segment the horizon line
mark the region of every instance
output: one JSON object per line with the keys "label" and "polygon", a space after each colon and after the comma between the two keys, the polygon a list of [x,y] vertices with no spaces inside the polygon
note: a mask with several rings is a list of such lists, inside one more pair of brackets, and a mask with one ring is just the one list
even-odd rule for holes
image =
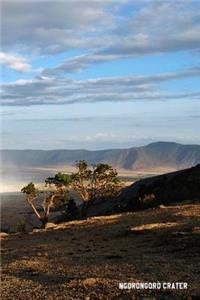
{"label": "horizon line", "polygon": [[0,149],[0,151],[85,151],[92,152],[99,151],[118,150],[126,150],[134,148],[141,148],[149,146],[155,144],[163,143],[168,144],[175,144],[185,146],[200,146],[200,144],[193,144],[189,143],[189,144],[174,142],[176,141],[157,141],[149,143],[140,146],[136,146],[121,148],[114,148],[96,149],[77,148],[68,149],[66,148],[62,148],[44,149],[35,149],[31,148],[15,149],[16,148],[9,149],[11,148]]}

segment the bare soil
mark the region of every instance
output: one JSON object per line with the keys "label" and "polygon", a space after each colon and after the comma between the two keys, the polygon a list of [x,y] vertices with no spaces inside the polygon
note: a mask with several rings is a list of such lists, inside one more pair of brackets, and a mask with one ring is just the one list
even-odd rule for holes
{"label": "bare soil", "polygon": [[[87,300],[96,299],[163,299],[188,299],[200,299],[200,259],[199,255],[200,245],[200,204],[191,204],[150,209],[140,212],[114,215],[105,217],[97,217],[82,221],[75,221],[58,225],[51,229],[39,230],[24,234],[16,234],[2,235],[2,243],[1,247],[2,255],[2,300],[18,299],[22,300],[37,299],[59,300],[64,299],[83,299]],[[163,290],[119,290],[119,282],[188,282],[188,290]]]}

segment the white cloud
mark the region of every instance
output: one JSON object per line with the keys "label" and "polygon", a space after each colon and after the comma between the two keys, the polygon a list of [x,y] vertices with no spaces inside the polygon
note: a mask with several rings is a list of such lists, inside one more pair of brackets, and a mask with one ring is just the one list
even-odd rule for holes
{"label": "white cloud", "polygon": [[186,87],[180,91],[174,92],[164,92],[162,89],[161,83],[171,80],[178,80],[200,76],[200,67],[197,66],[192,68],[183,70],[178,72],[164,73],[146,76],[132,76],[118,77],[102,78],[82,80],[76,80],[61,78],[40,77],[29,80],[17,80],[16,82],[6,83],[2,85],[2,92],[1,103],[4,105],[12,105],[21,106],[44,104],[62,104],[106,102],[120,102],[139,100],[153,100],[191,98],[199,98],[200,92],[198,91],[188,91]]}
{"label": "white cloud", "polygon": [[26,59],[20,56],[18,56],[7,53],[0,52],[0,64],[4,65],[10,68],[20,72],[26,72],[31,70],[31,66],[27,63]]}
{"label": "white cloud", "polygon": [[104,63],[110,61],[118,59],[124,56],[115,55],[109,54],[111,55],[104,55],[96,53],[91,53],[93,54],[87,54],[74,57],[66,60],[56,67],[54,68],[47,68],[43,70],[43,74],[51,76],[60,75],[64,73],[70,73],[82,71],[82,70],[87,68],[94,64]]}
{"label": "white cloud", "polygon": [[[86,0],[66,1],[12,1],[2,0],[2,47],[8,51],[13,48],[18,49],[24,49],[34,53],[53,54],[61,52],[65,52],[72,49],[86,49],[91,54],[81,57],[83,58],[75,57],[82,66],[75,68],[75,61],[70,62],[74,66],[71,70],[78,70],[88,67],[93,63],[136,56],[171,52],[196,50],[200,49],[200,1],[190,1],[113,1],[109,0],[93,1]],[[126,5],[130,6],[127,16],[122,11]],[[68,68],[70,72],[70,66]]]}
{"label": "white cloud", "polygon": [[100,41],[98,35],[107,27],[112,27],[113,17],[111,13],[105,8],[112,2],[111,0],[91,1],[87,0],[65,1],[12,1],[2,0],[2,44],[3,48],[8,49],[13,48],[22,49],[22,48],[30,50],[32,53],[36,52],[48,54],[61,52],[76,48],[88,47],[90,45],[96,47],[100,45]]}
{"label": "white cloud", "polygon": [[[94,40],[89,40],[87,34],[85,42],[88,53],[84,55],[74,57],[64,61],[56,67],[45,70],[47,74],[59,75],[65,73],[78,72],[97,64],[122,59],[134,59],[140,56],[155,55],[166,53],[173,53],[181,51],[194,51],[198,52],[200,49],[200,2],[194,1],[166,1],[148,1],[144,4],[142,1],[138,8],[132,7],[132,15],[123,18],[118,15],[114,15],[114,11],[110,10],[113,14],[113,22],[111,28],[102,27],[100,32],[96,29],[99,27],[94,26],[95,34]],[[71,44],[73,44],[73,38]]]}

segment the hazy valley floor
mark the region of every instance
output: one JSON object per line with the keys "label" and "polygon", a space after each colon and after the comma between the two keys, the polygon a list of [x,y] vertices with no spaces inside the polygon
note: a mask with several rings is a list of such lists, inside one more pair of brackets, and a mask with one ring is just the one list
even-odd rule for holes
{"label": "hazy valley floor", "polygon": [[[113,216],[92,218],[84,221],[78,221],[57,225],[54,229],[44,230],[38,230],[28,234],[12,234],[4,237],[2,243],[2,299],[46,299],[50,300],[59,299],[91,299],[197,299],[195,295],[200,297],[199,283],[200,279],[200,260],[199,256],[200,240],[200,204],[174,206],[157,209],[151,209],[141,212],[115,215]],[[158,291],[144,290],[137,291],[133,290],[123,290],[118,289],[119,282],[188,282],[189,290],[162,290]]]}

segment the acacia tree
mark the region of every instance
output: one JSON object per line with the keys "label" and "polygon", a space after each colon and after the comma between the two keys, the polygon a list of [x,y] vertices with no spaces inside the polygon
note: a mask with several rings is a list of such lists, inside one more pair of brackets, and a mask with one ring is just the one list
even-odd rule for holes
{"label": "acacia tree", "polygon": [[[58,173],[53,177],[48,177],[45,181],[45,188],[47,188],[39,192],[35,187],[34,183],[30,183],[26,186],[21,189],[22,193],[26,194],[26,199],[28,203],[32,208],[35,214],[42,224],[44,227],[48,220],[50,212],[50,209],[54,206],[58,207],[62,205],[63,202],[67,200],[69,189],[68,190],[71,180],[71,179],[70,175],[59,173]],[[35,202],[36,198],[39,194],[43,194],[43,199],[42,204],[43,212],[41,213],[36,209]]]}
{"label": "acacia tree", "polygon": [[26,194],[26,199],[28,203],[31,207],[39,220],[41,220],[41,216],[37,209],[36,208],[34,202],[38,193],[38,191],[35,186],[34,183],[30,182],[27,186],[23,187],[21,190],[22,193]]}
{"label": "acacia tree", "polygon": [[45,181],[45,185],[48,189],[48,196],[44,198],[43,205],[48,214],[50,209],[53,205],[58,207],[67,200],[71,181],[71,177],[70,175],[59,172],[53,177],[48,177]]}
{"label": "acacia tree", "polygon": [[[86,216],[88,205],[96,199],[102,199],[108,197],[112,197],[117,195],[121,189],[123,185],[118,176],[117,171],[113,169],[110,165],[102,163],[89,167],[85,160],[81,160],[76,163],[77,170],[78,171],[70,175],[58,172],[54,177],[48,177],[45,181],[45,189],[42,191],[38,191],[35,187],[34,183],[30,183],[21,190],[26,195],[26,199],[28,203],[32,208],[34,212],[37,217],[41,222],[44,227],[48,220],[50,212],[52,207],[62,207],[66,204],[69,199],[69,189],[71,189],[78,193],[82,201],[82,205],[81,214],[84,218]],[[42,209],[43,207],[42,213],[37,210],[35,203],[36,198],[39,194],[43,194],[43,202],[41,203]],[[67,210],[73,210],[73,213],[75,213],[75,204],[71,202],[67,207]]]}
{"label": "acacia tree", "polygon": [[83,202],[81,214],[84,218],[86,215],[88,206],[92,201],[96,199],[110,197],[118,194],[122,187],[122,183],[119,178],[117,171],[113,169],[110,165],[102,163],[95,165],[90,168],[85,160],[81,160],[76,163],[77,172],[71,175],[73,189],[79,194]]}

